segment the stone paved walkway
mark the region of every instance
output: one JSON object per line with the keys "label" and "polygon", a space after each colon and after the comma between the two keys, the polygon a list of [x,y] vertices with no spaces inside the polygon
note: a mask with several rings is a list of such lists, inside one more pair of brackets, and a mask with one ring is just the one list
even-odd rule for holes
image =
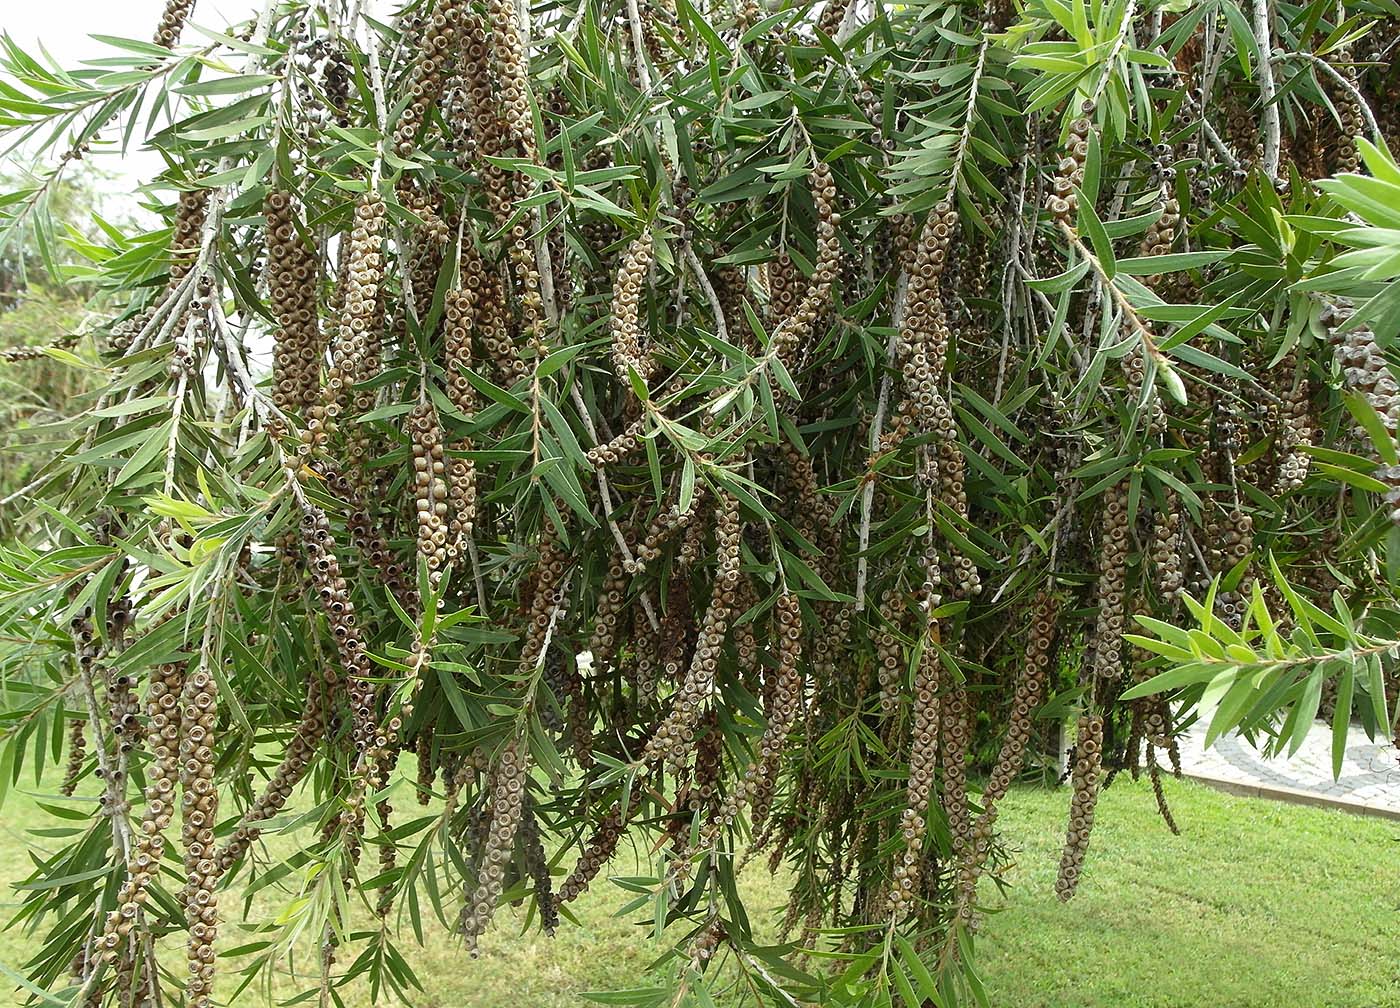
{"label": "stone paved walkway", "polygon": [[1229,734],[1218,739],[1210,749],[1204,749],[1205,722],[1198,722],[1179,742],[1184,774],[1233,793],[1342,808],[1350,811],[1400,819],[1400,751],[1387,741],[1372,742],[1359,727],[1351,727],[1340,776],[1334,780],[1332,773],[1330,726],[1316,722],[1295,756],[1266,759],[1240,737]]}

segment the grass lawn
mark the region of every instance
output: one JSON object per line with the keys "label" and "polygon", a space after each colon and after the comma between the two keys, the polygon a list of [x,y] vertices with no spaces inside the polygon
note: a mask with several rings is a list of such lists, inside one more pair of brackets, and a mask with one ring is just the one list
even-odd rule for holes
{"label": "grass lawn", "polygon": [[[1400,823],[1229,796],[1189,783],[1167,782],[1182,835],[1174,838],[1157,818],[1149,787],[1121,779],[1103,796],[1080,895],[1064,906],[1052,895],[1068,793],[1027,788],[1016,789],[1004,800],[1000,823],[1017,854],[1006,898],[987,892],[991,913],[978,940],[983,977],[995,1008],[1398,1008],[1400,976],[1395,957],[1400,944]],[[411,960],[428,993],[417,1001],[425,1008],[510,1008],[578,1005],[581,991],[636,985],[658,950],[645,931],[610,914],[625,898],[601,879],[575,906],[585,928],[562,927],[557,938],[517,937],[519,919],[508,907],[499,915],[478,962],[468,961],[457,940],[439,930],[429,932],[427,949],[412,951]],[[15,903],[9,885],[27,871],[26,847],[47,844],[25,833],[46,819],[19,794],[10,796],[0,820],[0,914]],[[755,863],[744,877],[754,918],[784,902],[784,886]],[[10,930],[0,935],[0,961],[15,967],[31,948],[29,937]],[[368,991],[359,990],[346,1000],[351,1006],[369,1008]],[[288,981],[276,993],[288,997],[305,986]],[[226,926],[224,947],[240,942]],[[249,992],[239,1003],[261,1001]]]}

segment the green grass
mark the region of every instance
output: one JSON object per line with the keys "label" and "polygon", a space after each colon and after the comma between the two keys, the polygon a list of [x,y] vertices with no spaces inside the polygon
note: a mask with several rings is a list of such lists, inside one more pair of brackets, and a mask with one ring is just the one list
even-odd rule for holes
{"label": "green grass", "polygon": [[[1068,794],[1064,791],[1017,788],[1004,802],[1000,820],[1015,857],[1005,898],[988,888],[989,915],[979,938],[979,960],[992,1005],[1025,1008],[1391,1008],[1400,1005],[1395,949],[1400,946],[1400,824],[1323,810],[1230,797],[1191,783],[1167,783],[1182,835],[1174,838],[1157,818],[1149,788],[1122,779],[1103,795],[1080,895],[1064,906],[1052,894]],[[581,991],[636,985],[659,950],[644,929],[611,914],[625,899],[602,879],[575,905],[583,928],[563,927],[556,939],[518,935],[522,912],[504,909],[485,942],[482,959],[470,962],[455,939],[436,928],[428,933],[428,948],[411,951],[411,961],[428,992],[416,1002],[426,1008],[466,1005],[481,1008],[578,1006]],[[14,905],[8,885],[28,871],[27,847],[47,844],[24,831],[46,823],[42,812],[14,794],[0,819],[0,903]],[[743,879],[755,918],[784,901],[784,886],[755,863]],[[11,931],[0,934],[0,961],[14,967],[32,946],[30,937]],[[288,978],[276,987],[285,997],[305,986]],[[362,989],[347,1000],[355,1008],[371,1003]],[[240,941],[225,927],[225,948]]]}

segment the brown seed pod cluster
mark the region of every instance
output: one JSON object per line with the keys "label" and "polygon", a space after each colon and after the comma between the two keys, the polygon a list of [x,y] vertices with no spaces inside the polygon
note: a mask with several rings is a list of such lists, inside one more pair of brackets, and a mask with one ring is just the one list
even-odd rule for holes
{"label": "brown seed pod cluster", "polygon": [[165,850],[165,831],[172,819],[175,807],[177,773],[182,757],[184,724],[181,703],[185,673],[184,665],[170,664],[157,667],[151,675],[146,704],[146,741],[151,760],[146,770],[145,805],[139,829],[127,854],[126,875],[117,894],[116,908],[106,916],[101,942],[102,954],[109,964],[115,963],[121,953],[120,947],[132,930],[142,907],[148,898],[149,886],[159,871]]}
{"label": "brown seed pod cluster", "polygon": [[817,161],[810,172],[809,181],[816,213],[817,252],[813,274],[801,302],[784,318],[772,335],[773,351],[786,362],[791,362],[793,351],[812,336],[817,320],[829,306],[832,287],[840,271],[841,253],[838,230],[842,217],[836,209],[837,192],[831,167],[823,161]]}
{"label": "brown seed pod cluster", "polygon": [[1100,785],[1104,731],[1104,718],[1096,714],[1084,714],[1078,720],[1074,762],[1071,769],[1072,795],[1066,841],[1055,886],[1057,896],[1064,902],[1074,895],[1081,873],[1090,838]]}
{"label": "brown seed pod cluster", "polygon": [[[447,292],[444,301],[444,351],[448,398],[459,413],[465,416],[474,415],[478,404],[477,392],[465,372],[473,363],[471,340],[472,323],[476,306],[473,292],[465,288],[457,288]],[[454,454],[447,457],[448,519],[449,533],[447,555],[449,561],[455,563],[471,537],[475,526],[477,505],[476,468],[472,460]],[[464,438],[453,445],[457,452],[471,451],[471,440]]]}
{"label": "brown seed pod cluster", "polygon": [[1123,673],[1122,638],[1124,629],[1128,550],[1128,523],[1126,486],[1121,483],[1109,489],[1104,496],[1099,549],[1099,577],[1097,589],[1097,617],[1093,637],[1092,668],[1097,676],[1107,679],[1119,678]]}
{"label": "brown seed pod cluster", "polygon": [[1167,506],[1154,516],[1150,553],[1155,575],[1155,585],[1158,596],[1164,602],[1174,602],[1179,596],[1184,585],[1183,554],[1184,543],[1179,499],[1173,493],[1168,500]]}
{"label": "brown seed pod cluster", "polygon": [[185,677],[180,698],[182,733],[179,744],[179,776],[182,789],[182,835],[187,879],[184,894],[186,913],[189,923],[187,943],[188,972],[185,988],[186,1003],[193,1008],[210,1008],[215,967],[215,940],[218,923],[216,885],[218,878],[214,832],[218,809],[218,792],[214,782],[214,750],[218,692],[208,669],[199,667]]}
{"label": "brown seed pod cluster", "polygon": [[308,410],[308,423],[302,434],[302,450],[304,457],[324,446],[348,398],[352,385],[366,378],[379,306],[379,290],[383,275],[381,240],[385,216],[383,199],[373,192],[365,194],[356,204],[349,246],[347,279],[332,366],[326,377],[320,401]]}
{"label": "brown seed pod cluster", "polygon": [[1034,724],[1035,715],[1045,697],[1058,629],[1057,619],[1060,607],[1060,598],[1049,589],[1040,591],[1032,605],[1032,613],[1024,657],[1013,695],[1011,712],[1006,735],[982,796],[982,805],[987,811],[1007,793],[1015,777],[1020,771]]}
{"label": "brown seed pod cluster", "polygon": [[[329,522],[324,513],[314,509],[306,509],[303,514],[300,536],[315,591],[331,629],[347,684],[353,713],[354,735],[357,750],[362,753],[369,748],[375,729],[374,685],[369,681],[374,672],[357,625],[354,604],[334,550]],[[296,473],[289,473],[289,479],[296,479]]]}
{"label": "brown seed pod cluster", "polygon": [[1295,350],[1290,350],[1271,371],[1282,380],[1275,385],[1279,403],[1276,411],[1277,451],[1277,486],[1280,491],[1285,492],[1301,487],[1306,479],[1310,463],[1307,451],[1312,445],[1316,430],[1312,412],[1310,381],[1305,368],[1300,364]]}
{"label": "brown seed pod cluster", "polygon": [[153,37],[153,44],[168,48],[173,47],[179,40],[185,24],[195,5],[195,0],[167,0],[159,23]]}
{"label": "brown seed pod cluster", "polygon": [[272,818],[284,808],[293,790],[306,774],[316,750],[327,731],[330,699],[339,687],[339,677],[333,665],[327,664],[319,675],[313,675],[308,685],[304,713],[288,742],[286,753],[260,794],[244,812],[239,824],[214,857],[219,876],[226,872],[239,860],[261,832],[256,823]]}
{"label": "brown seed pod cluster", "polygon": [[648,743],[642,757],[643,764],[651,764],[665,757],[674,768],[684,764],[694,741],[694,730],[702,709],[712,697],[723,642],[732,613],[738,579],[742,533],[737,501],[727,494],[722,494],[715,514],[717,567],[710,602],[706,610],[685,680],[673,698],[671,711]]}
{"label": "brown seed pod cluster", "polygon": [[395,152],[402,158],[411,158],[429,110],[442,94],[444,83],[454,58],[463,10],[467,5],[460,0],[439,0],[416,43],[416,57],[408,87],[409,101],[394,129],[393,140]]}
{"label": "brown seed pod cluster", "polygon": [[940,743],[939,752],[942,771],[942,784],[940,799],[953,841],[954,850],[965,863],[971,843],[971,828],[967,797],[966,769],[971,740],[970,714],[965,684],[955,680],[949,687],[940,708]]}
{"label": "brown seed pod cluster", "polygon": [[81,778],[87,755],[87,744],[86,737],[87,721],[83,718],[73,718],[68,727],[68,760],[59,793],[69,797],[74,795]]}
{"label": "brown seed pod cluster", "polygon": [[520,31],[516,10],[509,0],[488,0],[487,5],[492,30],[491,37],[500,84],[499,104],[512,140],[518,145],[520,155],[532,161],[538,158],[533,119],[530,107],[530,90],[528,74],[528,57]]}
{"label": "brown seed pod cluster", "polygon": [[171,258],[168,286],[171,290],[190,273],[201,246],[202,234],[206,222],[209,191],[204,189],[181,192],[177,202],[173,234],[170,248]]}
{"label": "brown seed pod cluster", "polygon": [[1057,165],[1050,190],[1046,197],[1045,206],[1057,224],[1071,228],[1075,227],[1078,211],[1078,188],[1082,187],[1089,149],[1089,136],[1093,129],[1093,123],[1087,113],[1092,110],[1085,109],[1085,113],[1071,122],[1064,152]]}
{"label": "brown seed pod cluster", "polygon": [[904,606],[898,592],[893,589],[886,589],[882,595],[879,609],[880,621],[875,636],[880,713],[888,724],[897,712],[904,673],[904,649],[895,629],[899,624]]}
{"label": "brown seed pod cluster", "polygon": [[274,335],[274,401],[281,410],[300,413],[315,402],[320,380],[319,372],[321,345],[318,312],[319,258],[298,233],[293,219],[291,195],[284,191],[271,191],[265,201],[266,235],[268,252],[267,277],[270,306],[279,326]]}
{"label": "brown seed pod cluster", "polygon": [[778,595],[774,608],[774,629],[777,669],[773,677],[772,695],[766,710],[767,722],[757,756],[743,789],[751,794],[751,820],[755,834],[762,832],[768,818],[786,740],[797,722],[803,699],[803,679],[800,664],[802,649],[802,614],[797,596],[788,589]]}
{"label": "brown seed pod cluster", "polygon": [[[1364,396],[1394,441],[1400,433],[1400,389],[1371,328],[1365,325],[1346,326],[1352,315],[1349,305],[1334,301],[1324,308],[1320,321],[1328,328],[1334,354],[1346,383]],[[1400,466],[1382,465],[1372,474],[1389,488],[1383,497],[1389,508],[1388,516],[1393,523],[1400,525]],[[1363,430],[1357,433],[1364,444],[1370,437]]]}
{"label": "brown seed pod cluster", "polygon": [[635,371],[643,381],[650,379],[655,369],[654,363],[644,349],[640,313],[647,275],[654,257],[654,241],[650,230],[644,230],[629,246],[619,267],[614,285],[611,320],[612,352],[614,370],[624,388],[631,390],[630,371]]}
{"label": "brown seed pod cluster", "polygon": [[536,815],[534,799],[526,792],[522,821],[520,829],[521,842],[525,858],[525,869],[531,880],[542,927],[547,935],[553,936],[558,927],[559,915],[556,901],[552,889],[552,882],[547,853],[544,848]]}
{"label": "brown seed pod cluster", "polygon": [[938,760],[938,730],[941,719],[940,680],[940,663],[938,658],[925,651],[915,674],[913,716],[909,754],[909,773],[900,825],[904,851],[897,855],[890,885],[889,906],[891,916],[897,919],[905,917],[912,911],[921,876],[922,850],[926,832],[926,816],[934,783],[935,770]]}
{"label": "brown seed pod cluster", "polygon": [[463,910],[461,925],[469,954],[474,958],[478,955],[478,940],[489,924],[502,893],[506,870],[521,822],[527,783],[527,759],[521,752],[518,740],[513,737],[505,746],[496,764],[491,785],[490,825],[479,857],[477,885],[469,903]]}
{"label": "brown seed pod cluster", "polygon": [[570,902],[586,891],[603,867],[612,857],[620,841],[624,827],[621,811],[616,806],[601,818],[595,831],[585,846],[576,865],[559,889],[557,903],[561,904]]}
{"label": "brown seed pod cluster", "polygon": [[410,442],[413,459],[415,517],[417,528],[418,555],[427,566],[430,585],[435,587],[440,583],[447,560],[447,519],[449,514],[447,472],[442,440],[442,433],[437,412],[425,395],[410,416]]}

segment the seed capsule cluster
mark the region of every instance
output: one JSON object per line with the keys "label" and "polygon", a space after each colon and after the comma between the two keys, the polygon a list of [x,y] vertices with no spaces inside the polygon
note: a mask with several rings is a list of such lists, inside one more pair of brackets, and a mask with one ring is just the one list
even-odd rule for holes
{"label": "seed capsule cluster", "polygon": [[298,235],[293,219],[290,195],[283,191],[272,191],[265,201],[266,232],[268,249],[267,278],[271,308],[279,327],[274,334],[274,401],[281,410],[299,413],[314,404],[319,384],[320,327],[318,317],[318,288],[319,262],[314,252]]}
{"label": "seed capsule cluster", "polygon": [[773,334],[773,350],[782,360],[791,361],[794,350],[806,342],[813,333],[817,319],[829,306],[832,287],[840,270],[841,250],[837,231],[841,218],[835,207],[836,189],[830,165],[817,160],[810,173],[809,180],[817,218],[817,252],[813,275],[802,301],[784,318]]}
{"label": "seed capsule cluster", "polygon": [[644,230],[628,247],[617,273],[614,289],[611,320],[613,368],[624,388],[631,389],[629,370],[634,370],[645,382],[654,374],[655,366],[642,345],[643,336],[640,321],[640,310],[647,273],[651,266],[654,254],[653,238],[650,232]]}
{"label": "seed capsule cluster", "polygon": [[[358,752],[368,751],[375,730],[374,688],[370,680],[373,669],[357,627],[354,604],[334,550],[329,523],[323,511],[307,509],[303,514],[301,538],[313,584],[334,638],[349,692],[353,714],[354,738]],[[289,479],[296,479],[296,473],[289,473]]]}
{"label": "seed capsule cluster", "polygon": [[[1400,387],[1389,367],[1373,331],[1367,326],[1359,325],[1342,331],[1351,314],[1349,306],[1334,302],[1325,308],[1320,320],[1328,329],[1334,354],[1347,384],[1361,393],[1376,413],[1393,440],[1400,436]],[[1383,498],[1389,507],[1389,519],[1400,526],[1400,466],[1381,466],[1372,474],[1389,487]],[[1370,436],[1360,430],[1359,435],[1364,443]]]}
{"label": "seed capsule cluster", "polygon": [[1128,549],[1128,522],[1125,485],[1119,484],[1105,492],[1101,525],[1101,539],[1099,547],[1099,577],[1097,591],[1098,612],[1093,639],[1092,667],[1097,676],[1107,679],[1119,678],[1123,673],[1122,638],[1124,623]]}
{"label": "seed capsule cluster", "polygon": [[442,434],[436,409],[425,397],[410,415],[410,438],[413,458],[418,555],[426,563],[430,584],[435,587],[440,583],[447,560],[447,522],[449,511],[446,466],[442,442]]}
{"label": "seed capsule cluster", "polygon": [[1073,896],[1078,884],[1089,842],[1100,785],[1104,731],[1104,718],[1096,714],[1084,714],[1078,719],[1075,757],[1071,772],[1072,794],[1067,835],[1055,887],[1057,896],[1063,901]]}
{"label": "seed capsule cluster", "polygon": [[1162,601],[1175,601],[1179,596],[1184,584],[1182,557],[1184,545],[1181,514],[1176,496],[1172,495],[1166,508],[1155,515],[1151,540],[1150,552],[1156,580],[1156,592]]}
{"label": "seed capsule cluster", "polygon": [[966,768],[971,741],[970,717],[965,684],[955,681],[948,688],[940,710],[941,736],[939,752],[943,778],[940,796],[952,837],[955,852],[965,861],[971,842],[971,829],[967,798]]}
{"label": "seed capsule cluster", "polygon": [[922,852],[926,826],[925,819],[934,782],[935,769],[938,759],[938,730],[941,717],[939,690],[939,659],[926,652],[915,672],[914,700],[905,806],[901,816],[900,828],[904,849],[896,859],[889,897],[890,914],[898,920],[912,911],[921,874]]}
{"label": "seed capsule cluster", "polygon": [[886,589],[882,596],[880,606],[880,622],[875,634],[879,696],[879,705],[882,718],[888,723],[897,712],[904,671],[904,648],[894,628],[898,626],[903,610],[903,604],[898,592],[893,589]]}
{"label": "seed capsule cluster", "polygon": [[520,829],[522,846],[525,854],[526,870],[533,883],[535,899],[543,929],[547,935],[553,936],[558,927],[559,917],[556,901],[552,889],[552,880],[549,868],[548,857],[543,845],[536,816],[534,799],[526,792],[523,817]]}
{"label": "seed capsule cluster", "polygon": [[503,889],[505,873],[521,822],[524,804],[527,775],[525,756],[520,752],[518,740],[512,738],[503,750],[498,760],[492,780],[490,826],[479,859],[477,885],[469,906],[463,910],[462,928],[468,951],[475,958],[478,954],[478,940],[490,922]]}
{"label": "seed capsule cluster", "polygon": [[243,814],[240,823],[217,853],[215,859],[217,874],[222,875],[238,861],[261,832],[256,823],[272,818],[284,808],[293,790],[306,774],[316,750],[326,733],[329,715],[327,708],[329,699],[339,687],[339,677],[334,667],[328,664],[320,675],[313,675],[308,686],[304,714],[288,742],[286,753],[260,794]]}
{"label": "seed capsule cluster", "polygon": [[171,290],[190,273],[200,248],[202,236],[207,214],[208,190],[199,189],[181,193],[178,199],[171,245],[171,259],[168,285]]}
{"label": "seed capsule cluster", "polygon": [[1005,796],[1021,767],[1034,724],[1035,714],[1044,700],[1057,633],[1060,599],[1053,591],[1043,590],[1032,605],[1032,616],[1024,658],[1013,696],[1011,713],[1006,735],[982,796],[982,805],[987,809]]}
{"label": "seed capsule cluster", "polygon": [[[785,742],[797,721],[802,702],[803,682],[799,665],[802,649],[802,615],[797,595],[785,590],[779,594],[774,607],[777,669],[773,679],[772,695],[767,706],[767,724],[760,742],[758,755],[748,774],[742,790],[749,793],[752,807],[751,820],[755,834],[760,833],[768,819]],[[738,813],[736,807],[732,812],[726,808],[726,820]]]}
{"label": "seed capsule cluster", "polygon": [[189,923],[187,945],[188,972],[185,988],[186,1003],[193,1008],[210,1008],[215,967],[214,945],[218,921],[215,887],[218,877],[214,832],[217,820],[218,794],[214,781],[214,737],[217,709],[217,692],[210,672],[201,666],[184,678],[180,699],[183,732],[179,744],[179,775],[182,788],[182,834],[187,880],[183,898]]}
{"label": "seed capsule cluster", "polygon": [[1277,478],[1279,491],[1286,492],[1302,486],[1308,473],[1310,458],[1306,450],[1312,445],[1315,429],[1312,413],[1310,383],[1306,372],[1299,363],[1296,351],[1289,351],[1275,367],[1273,372],[1284,380],[1276,390],[1280,403],[1277,409],[1277,447],[1278,463]]}
{"label": "seed capsule cluster", "polygon": [[178,42],[184,26],[195,5],[195,0],[168,0],[153,38],[154,45],[171,48]]}
{"label": "seed capsule cluster", "polygon": [[377,193],[366,193],[356,205],[353,229],[350,236],[348,273],[333,363],[326,377],[320,401],[308,411],[309,419],[302,436],[304,456],[324,447],[354,383],[366,379],[379,307],[379,290],[383,275],[381,239],[385,215],[384,203]]}
{"label": "seed capsule cluster", "polygon": [[624,825],[620,810],[614,807],[601,819],[595,832],[584,848],[575,867],[559,889],[557,902],[561,904],[570,902],[586,891],[603,867],[612,857],[622,836]]}
{"label": "seed capsule cluster", "polygon": [[440,96],[454,57],[462,15],[466,4],[458,0],[439,0],[417,43],[417,58],[412,69],[409,87],[409,101],[394,129],[393,140],[395,151],[401,158],[409,158],[413,154],[426,117],[433,104]]}
{"label": "seed capsule cluster", "polygon": [[68,730],[68,760],[63,780],[60,787],[60,793],[69,797],[73,796],[81,779],[82,771],[86,761],[87,751],[86,733],[87,719],[77,718],[71,721]]}
{"label": "seed capsule cluster", "polygon": [[182,664],[161,665],[152,673],[146,701],[146,743],[152,758],[146,771],[145,806],[140,825],[127,856],[126,875],[118,892],[116,908],[107,915],[100,944],[104,958],[109,965],[117,963],[123,942],[131,932],[141,908],[147,900],[150,883],[159,871],[165,848],[165,830],[173,818],[178,763],[183,745],[180,701],[185,673]]}
{"label": "seed capsule cluster", "polygon": [[1089,148],[1089,136],[1094,126],[1087,114],[1091,109],[1084,109],[1085,113],[1071,122],[1064,152],[1058,164],[1045,205],[1056,223],[1071,228],[1075,226],[1078,212],[1078,188],[1082,187]]}
{"label": "seed capsule cluster", "polygon": [[725,493],[716,511],[717,568],[710,599],[685,679],[674,698],[671,712],[648,743],[642,758],[644,763],[651,764],[664,757],[675,767],[683,766],[694,739],[694,730],[701,711],[713,693],[717,668],[733,605],[739,573],[742,532],[737,501]]}
{"label": "seed capsule cluster", "polygon": [[[445,357],[448,397],[461,415],[470,416],[476,412],[478,401],[476,391],[464,371],[472,366],[471,324],[475,311],[475,300],[472,292],[461,288],[449,291],[445,297],[444,310]],[[454,455],[447,458],[448,518],[449,533],[447,557],[450,562],[456,562],[472,536],[476,521],[477,501],[476,468],[471,459]],[[471,439],[463,439],[454,446],[459,451],[471,451]]]}

